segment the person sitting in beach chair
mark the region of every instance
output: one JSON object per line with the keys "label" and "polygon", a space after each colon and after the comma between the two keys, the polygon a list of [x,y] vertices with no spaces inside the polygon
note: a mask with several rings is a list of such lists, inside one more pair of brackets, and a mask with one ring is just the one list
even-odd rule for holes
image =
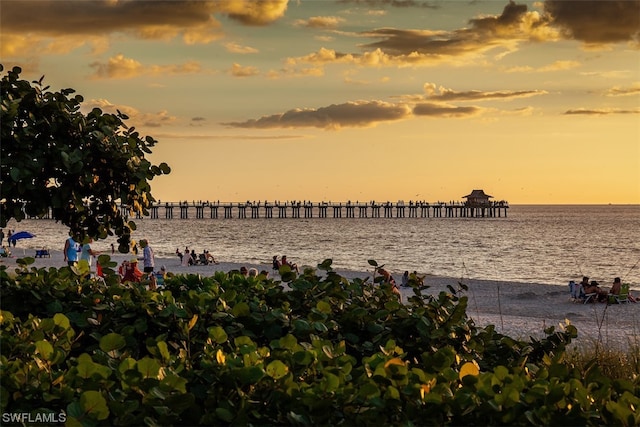
{"label": "person sitting in beach chair", "polygon": [[219,262],[215,260],[214,256],[207,250],[205,250],[204,255],[205,253],[205,257],[208,263],[219,264]]}
{"label": "person sitting in beach chair", "polygon": [[129,263],[127,263],[123,278],[123,282],[133,282],[138,283],[142,280],[143,273],[138,267],[138,262],[137,258],[133,258]]}
{"label": "person sitting in beach chair", "polygon": [[0,249],[0,257],[8,257],[12,254],[11,253],[6,247],[2,246]]}
{"label": "person sitting in beach chair", "polygon": [[206,253],[203,253],[199,255],[198,260],[198,264],[203,265],[208,265],[209,263],[209,262],[205,254]]}
{"label": "person sitting in beach chair", "polygon": [[586,303],[598,301],[599,302],[607,302],[607,292],[599,287],[599,283],[594,280],[589,283],[589,278],[585,276],[582,281],[581,284],[584,290],[585,296],[584,301],[585,305]]}
{"label": "person sitting in beach chair", "polygon": [[49,250],[42,248],[44,249],[38,250],[36,250],[35,258],[42,258],[46,257],[50,258],[51,256]]}
{"label": "person sitting in beach chair", "polygon": [[272,264],[272,268],[276,273],[279,272],[279,269],[281,265],[280,261],[278,260],[278,256],[276,255],[273,256]]}
{"label": "person sitting in beach chair", "polygon": [[570,296],[570,300],[573,302],[582,302],[585,297],[584,289],[582,285],[582,284],[577,283],[573,280],[571,280],[568,285],[569,287]]}
{"label": "person sitting in beach chair", "polygon": [[629,293],[629,283],[622,284],[620,277],[615,277],[612,286],[609,292],[609,303],[618,304],[625,303],[629,301],[636,303],[638,300]]}
{"label": "person sitting in beach chair", "polygon": [[281,258],[281,265],[286,265],[290,267],[292,271],[296,271],[296,273],[300,273],[299,272],[297,264],[293,263],[290,263],[285,255],[284,254]]}

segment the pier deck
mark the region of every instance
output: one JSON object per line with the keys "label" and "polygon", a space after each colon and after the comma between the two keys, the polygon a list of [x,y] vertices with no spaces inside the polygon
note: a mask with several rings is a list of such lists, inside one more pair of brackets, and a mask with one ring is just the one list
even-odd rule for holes
{"label": "pier deck", "polygon": [[[474,205],[463,202],[452,202],[448,203],[440,202],[433,203],[421,202],[390,202],[378,203],[374,201],[366,203],[358,202],[310,202],[306,201],[274,202],[265,201],[253,202],[219,202],[201,201],[199,202],[160,202],[151,207],[149,217],[153,219],[163,218],[168,219],[187,219],[191,218],[200,219],[216,219],[299,218],[498,218],[507,217],[508,203],[504,201],[480,205]],[[127,208],[123,207],[123,213],[127,214]]]}

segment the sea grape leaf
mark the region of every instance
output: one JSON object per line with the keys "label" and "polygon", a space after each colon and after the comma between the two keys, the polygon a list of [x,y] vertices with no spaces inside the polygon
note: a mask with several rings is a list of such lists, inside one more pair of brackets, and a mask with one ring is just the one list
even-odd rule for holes
{"label": "sea grape leaf", "polygon": [[267,375],[277,380],[278,379],[282,378],[288,374],[289,370],[288,366],[279,360],[274,360],[267,365],[266,370]]}
{"label": "sea grape leaf", "polygon": [[125,339],[122,335],[115,333],[109,333],[101,338],[99,343],[100,349],[106,353],[108,353],[115,350],[119,350],[125,347],[126,343]]}

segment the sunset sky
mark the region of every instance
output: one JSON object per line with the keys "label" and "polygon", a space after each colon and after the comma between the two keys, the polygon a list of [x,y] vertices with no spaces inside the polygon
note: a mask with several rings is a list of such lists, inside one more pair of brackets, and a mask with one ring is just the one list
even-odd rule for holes
{"label": "sunset sky", "polygon": [[84,97],[84,111],[97,106],[110,113],[118,109],[130,116],[128,123],[159,141],[151,158],[154,163],[167,162],[172,174],[152,180],[152,194],[163,201],[194,200],[430,201],[460,200],[475,188],[513,204],[640,203],[640,1],[588,1],[300,0],[143,1],[139,0],[63,1],[2,0],[0,7],[0,61],[6,70],[19,65],[24,79],[40,79],[56,91],[71,87]]}

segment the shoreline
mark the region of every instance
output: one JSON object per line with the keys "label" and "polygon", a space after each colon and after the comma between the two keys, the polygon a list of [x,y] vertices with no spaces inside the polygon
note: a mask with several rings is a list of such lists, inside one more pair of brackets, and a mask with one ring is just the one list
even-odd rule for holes
{"label": "shoreline", "polygon": [[[544,329],[553,326],[558,330],[567,320],[578,329],[578,336],[571,344],[581,348],[590,348],[599,343],[609,349],[616,348],[621,349],[640,346],[640,303],[631,303],[610,305],[599,303],[585,304],[570,301],[568,286],[548,284],[498,281],[482,279],[445,277],[426,275],[423,283],[429,288],[422,292],[436,295],[443,291],[449,292],[448,286],[458,289],[458,283],[464,283],[469,289],[461,293],[468,296],[467,316],[479,327],[494,325],[496,332],[518,339],[541,338],[545,336]],[[207,277],[218,271],[228,272],[232,270],[238,270],[243,266],[267,271],[272,279],[279,280],[278,274],[273,272],[270,260],[263,263],[223,262],[212,265],[180,266],[178,256],[170,258],[156,257],[156,271],[163,265],[173,274],[199,274]],[[51,258],[36,258],[29,268],[59,268],[66,265],[62,251],[50,251]],[[373,277],[374,267],[367,271],[354,271],[338,269],[333,271],[348,279]],[[18,252],[18,256],[0,259],[0,265],[6,265],[10,271],[17,266],[16,260],[22,257]],[[119,265],[122,261],[133,259],[136,255],[115,253],[109,257]],[[413,294],[413,289],[399,287],[404,302]],[[402,273],[390,270],[398,282]],[[299,266],[300,272],[306,266]]]}

